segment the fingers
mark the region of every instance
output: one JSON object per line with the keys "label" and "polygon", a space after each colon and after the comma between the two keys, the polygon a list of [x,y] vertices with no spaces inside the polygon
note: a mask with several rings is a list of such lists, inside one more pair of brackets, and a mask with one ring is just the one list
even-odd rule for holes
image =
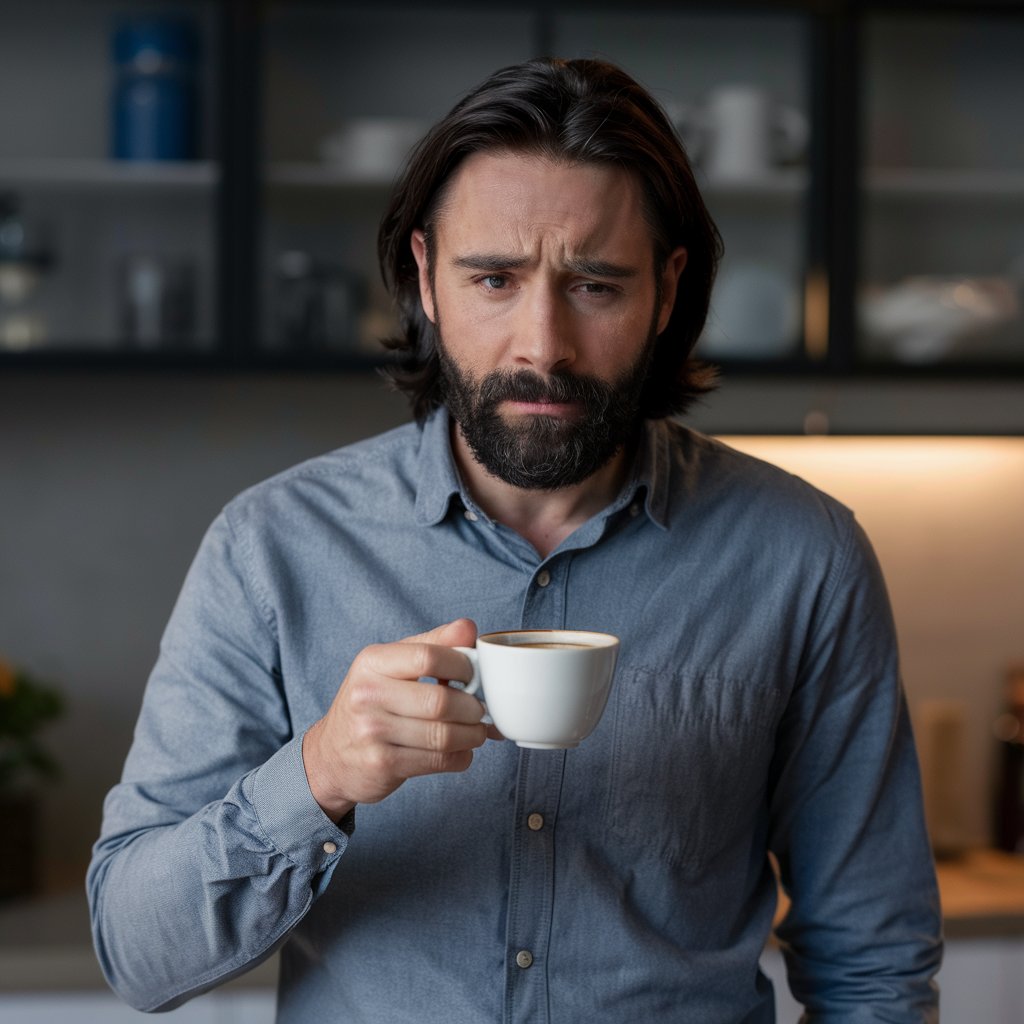
{"label": "fingers", "polygon": [[477,635],[477,627],[471,619],[461,618],[437,627],[429,631],[406,638],[402,643],[419,642],[449,646],[474,646]]}
{"label": "fingers", "polygon": [[478,720],[473,723],[463,723],[447,720],[393,716],[391,720],[383,723],[381,731],[386,733],[386,742],[394,746],[421,751],[431,754],[447,754],[471,751],[483,745],[488,737],[488,727]]}
{"label": "fingers", "polygon": [[[374,680],[350,680],[346,703],[350,720],[356,728],[364,726],[370,734],[360,738],[398,743],[405,746],[422,746],[426,749],[442,749],[450,746],[444,742],[417,743],[417,738],[432,736],[430,729],[439,730],[444,726],[481,727],[485,710],[478,699],[459,690],[416,682],[384,678]],[[393,720],[410,722],[409,728],[399,737],[393,737]]]}
{"label": "fingers", "polygon": [[411,681],[428,678],[468,682],[472,677],[472,666],[467,656],[451,647],[411,639],[393,644],[374,645],[361,652],[357,659],[359,673],[365,678],[377,678],[390,681],[399,680]]}
{"label": "fingers", "polygon": [[[373,748],[371,755],[367,757],[361,766],[365,771],[368,784],[365,797],[354,802],[373,803],[385,798],[404,781],[415,777],[446,773],[456,773],[464,771],[470,767],[473,757],[473,750],[447,751],[429,751],[408,747],[387,745]],[[376,780],[395,779],[393,784],[381,789],[378,795],[374,795]]]}

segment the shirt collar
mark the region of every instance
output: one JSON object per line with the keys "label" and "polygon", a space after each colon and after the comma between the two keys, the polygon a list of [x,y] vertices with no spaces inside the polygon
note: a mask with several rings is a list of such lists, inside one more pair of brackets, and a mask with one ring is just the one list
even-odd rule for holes
{"label": "shirt collar", "polygon": [[452,496],[460,493],[460,482],[451,448],[448,412],[442,407],[431,413],[421,429],[418,488],[416,498],[415,519],[420,525],[430,526],[439,524],[447,515]]}
{"label": "shirt collar", "polygon": [[[453,496],[461,494],[461,484],[452,453],[448,412],[442,407],[432,413],[422,426],[419,461],[419,476],[415,514],[416,522],[426,526],[438,525],[446,516]],[[667,529],[668,513],[670,459],[668,430],[664,421],[645,421],[630,476],[618,499],[609,508],[609,512],[640,500],[642,491],[644,510],[653,523]]]}
{"label": "shirt collar", "polygon": [[634,461],[633,473],[623,493],[627,501],[639,501],[643,491],[644,510],[651,521],[663,529],[667,529],[670,486],[669,476],[671,464],[669,430],[664,420],[650,420],[643,423],[643,431]]}

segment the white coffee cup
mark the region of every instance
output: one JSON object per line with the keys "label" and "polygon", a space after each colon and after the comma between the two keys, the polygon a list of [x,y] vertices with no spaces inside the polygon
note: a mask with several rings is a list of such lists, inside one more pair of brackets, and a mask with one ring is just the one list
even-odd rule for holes
{"label": "white coffee cup", "polygon": [[500,732],[521,747],[547,749],[574,748],[596,728],[609,697],[619,646],[619,638],[602,632],[568,630],[525,630],[494,632],[478,636],[476,648],[456,648],[472,660],[473,678],[465,687],[466,692],[479,695]]}

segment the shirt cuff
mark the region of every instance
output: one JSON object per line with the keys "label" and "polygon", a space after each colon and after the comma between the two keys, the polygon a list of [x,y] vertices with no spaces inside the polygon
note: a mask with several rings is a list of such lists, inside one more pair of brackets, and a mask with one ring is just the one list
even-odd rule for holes
{"label": "shirt cuff", "polygon": [[274,847],[299,866],[306,866],[314,875],[335,864],[344,851],[354,828],[354,812],[343,818],[340,827],[329,819],[312,796],[306,776],[302,756],[302,735],[289,742],[250,775],[248,795],[260,827]]}

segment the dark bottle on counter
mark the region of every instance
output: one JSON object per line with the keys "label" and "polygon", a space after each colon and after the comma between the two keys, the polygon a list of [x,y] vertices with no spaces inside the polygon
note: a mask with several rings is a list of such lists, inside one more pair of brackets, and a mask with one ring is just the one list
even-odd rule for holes
{"label": "dark bottle on counter", "polygon": [[995,812],[995,840],[997,848],[1010,852],[1024,854],[1024,662],[1010,667],[1007,677],[1006,709],[995,722],[994,731],[999,744],[997,788],[997,800]]}

